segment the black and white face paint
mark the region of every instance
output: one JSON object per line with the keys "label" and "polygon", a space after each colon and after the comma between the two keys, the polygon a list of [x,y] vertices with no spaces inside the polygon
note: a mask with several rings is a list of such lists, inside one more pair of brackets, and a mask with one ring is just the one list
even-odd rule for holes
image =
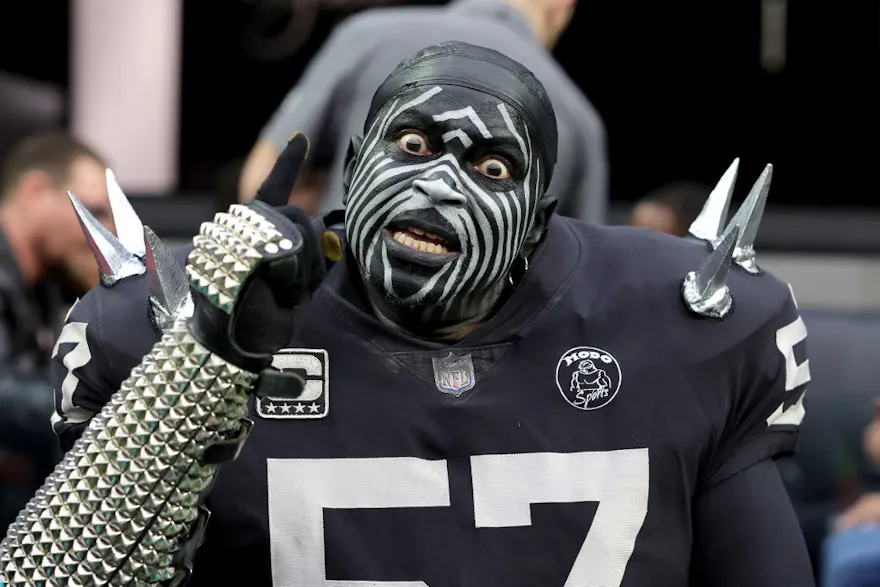
{"label": "black and white face paint", "polygon": [[418,322],[420,327],[437,328],[481,319],[495,307],[503,294],[509,272],[534,221],[544,184],[540,155],[525,120],[513,106],[489,94],[457,86],[436,85],[412,89],[391,100],[376,114],[357,156],[348,191],[346,214],[347,239],[375,304],[384,316],[398,323]]}

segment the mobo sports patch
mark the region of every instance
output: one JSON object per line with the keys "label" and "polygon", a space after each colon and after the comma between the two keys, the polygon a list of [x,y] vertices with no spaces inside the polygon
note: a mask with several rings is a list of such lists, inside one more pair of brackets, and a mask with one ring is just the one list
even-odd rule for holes
{"label": "mobo sports patch", "polygon": [[594,410],[603,407],[612,401],[620,389],[622,374],[618,362],[610,353],[599,348],[582,346],[570,349],[564,353],[557,364],[556,373],[557,387],[567,402],[574,407],[583,410]]}

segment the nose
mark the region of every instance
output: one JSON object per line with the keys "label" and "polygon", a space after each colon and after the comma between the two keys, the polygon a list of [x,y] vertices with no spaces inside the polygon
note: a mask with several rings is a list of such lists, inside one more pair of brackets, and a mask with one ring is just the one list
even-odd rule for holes
{"label": "nose", "polygon": [[419,179],[412,182],[413,189],[424,194],[429,197],[434,204],[450,205],[455,206],[463,206],[466,201],[466,197],[442,179],[433,179],[429,180]]}

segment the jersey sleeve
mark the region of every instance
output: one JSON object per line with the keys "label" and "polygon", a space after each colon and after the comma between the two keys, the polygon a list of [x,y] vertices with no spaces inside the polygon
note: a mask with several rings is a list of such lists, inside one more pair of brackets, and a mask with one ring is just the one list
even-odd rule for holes
{"label": "jersey sleeve", "polygon": [[809,362],[806,355],[807,330],[798,310],[791,290],[782,306],[750,342],[756,349],[747,355],[745,385],[734,402],[706,485],[711,486],[765,459],[787,456],[794,452],[800,425],[805,415],[804,396],[810,377]]}
{"label": "jersey sleeve", "polygon": [[98,285],[72,307],[54,348],[51,366],[51,381],[54,388],[55,402],[51,422],[63,450],[69,450],[85,429],[92,417],[100,411],[159,338],[150,316],[146,276],[136,276],[125,279],[109,289]]}
{"label": "jersey sleeve", "polygon": [[773,463],[765,460],[738,473],[699,496],[694,502],[692,514],[693,534],[690,576],[690,585],[720,587],[813,587],[815,583],[803,533],[779,472]]}

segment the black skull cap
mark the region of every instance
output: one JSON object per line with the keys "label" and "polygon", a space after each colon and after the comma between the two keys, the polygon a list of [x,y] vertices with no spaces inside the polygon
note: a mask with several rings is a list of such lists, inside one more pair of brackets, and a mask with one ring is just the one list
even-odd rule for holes
{"label": "black skull cap", "polygon": [[378,111],[390,100],[401,93],[417,87],[429,85],[450,85],[464,87],[485,93],[506,103],[517,111],[528,124],[532,142],[539,147],[544,165],[544,188],[549,185],[557,158],[558,134],[555,113],[550,99],[543,85],[525,66],[495,50],[459,41],[450,41],[425,48],[403,62],[388,76],[374,95],[365,124],[365,133]]}

